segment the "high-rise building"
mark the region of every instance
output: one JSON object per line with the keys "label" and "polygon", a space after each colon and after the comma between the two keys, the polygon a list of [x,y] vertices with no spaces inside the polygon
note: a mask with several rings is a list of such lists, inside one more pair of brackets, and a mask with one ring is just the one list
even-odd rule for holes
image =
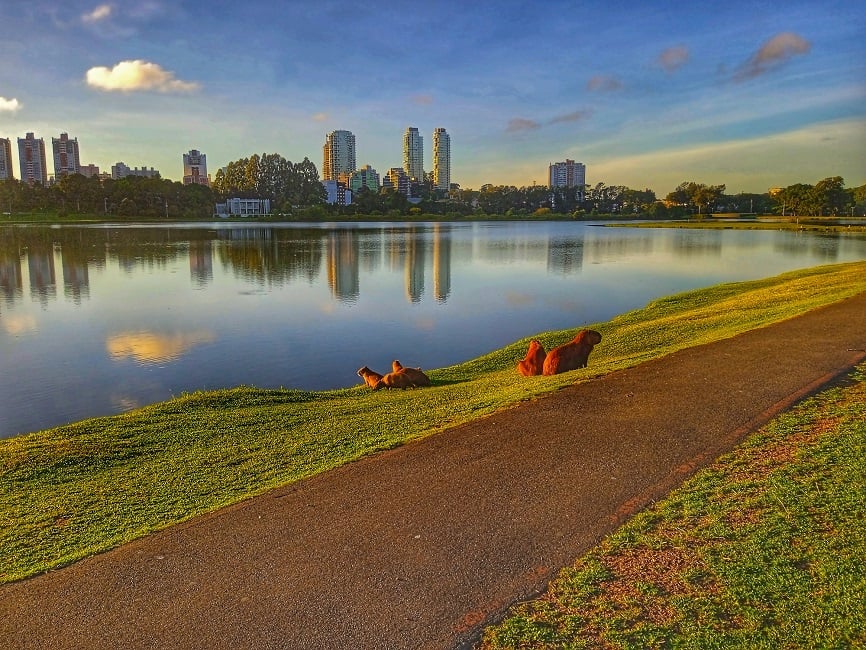
{"label": "high-rise building", "polygon": [[350,174],[356,170],[356,145],[355,136],[352,132],[345,130],[335,130],[327,135],[323,148],[323,159],[322,176],[323,180],[334,180],[347,183]]}
{"label": "high-rise building", "polygon": [[76,138],[70,139],[67,133],[61,133],[60,138],[52,138],[52,142],[55,180],[59,180],[64,176],[81,173],[80,167],[79,146]]}
{"label": "high-rise building", "polygon": [[586,183],[586,169],[585,164],[568,159],[564,162],[551,163],[549,167],[549,187],[553,188],[558,187],[583,187]]}
{"label": "high-rise building", "polygon": [[0,138],[0,180],[9,180],[14,179],[12,156],[11,139],[5,138]]}
{"label": "high-rise building", "polygon": [[184,168],[183,183],[185,185],[198,184],[208,186],[210,185],[210,179],[207,173],[206,155],[194,149],[183,155],[183,164]]}
{"label": "high-rise building", "polygon": [[445,128],[435,128],[433,135],[433,179],[434,187],[438,190],[443,190],[447,192],[450,188],[450,176],[451,158],[450,137]]}
{"label": "high-rise building", "polygon": [[424,181],[423,160],[423,139],[416,127],[408,127],[404,133],[403,142],[403,168],[410,180]]}
{"label": "high-rise building", "polygon": [[21,180],[30,184],[36,183],[40,183],[47,186],[48,180],[45,145],[43,138],[35,139],[33,132],[28,132],[25,138],[18,138],[19,156],[19,164],[21,172]]}

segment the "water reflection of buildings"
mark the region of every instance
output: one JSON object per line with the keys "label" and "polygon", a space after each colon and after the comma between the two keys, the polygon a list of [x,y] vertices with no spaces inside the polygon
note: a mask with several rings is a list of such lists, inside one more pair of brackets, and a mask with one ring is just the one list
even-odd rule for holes
{"label": "water reflection of buildings", "polygon": [[406,240],[404,266],[405,289],[407,298],[411,303],[418,303],[423,295],[425,278],[424,273],[425,268],[424,259],[425,259],[423,242],[416,234],[415,229],[411,229],[405,234]]}
{"label": "water reflection of buildings", "polygon": [[0,294],[6,302],[13,303],[23,295],[23,281],[20,255],[0,252]]}
{"label": "water reflection of buildings", "polygon": [[191,279],[196,286],[203,287],[210,283],[213,278],[213,249],[211,240],[203,241],[191,241],[189,247],[189,266]]}
{"label": "water reflection of buildings", "polygon": [[53,248],[34,247],[29,250],[27,255],[31,297],[36,298],[44,306],[52,299],[56,299],[56,280]]}
{"label": "water reflection of buildings", "polygon": [[433,227],[433,270],[434,298],[441,303],[445,303],[451,291],[451,244],[450,229],[438,223]]}
{"label": "water reflection of buildings", "polygon": [[72,298],[75,304],[80,304],[82,298],[89,298],[89,274],[87,260],[76,256],[74,252],[63,249],[61,253],[63,275],[64,291],[64,295],[68,298]]}
{"label": "water reflection of buildings", "polygon": [[334,297],[341,301],[352,302],[357,301],[360,291],[359,266],[359,247],[357,235],[355,230],[329,231],[327,242],[328,247],[327,264],[328,285]]}

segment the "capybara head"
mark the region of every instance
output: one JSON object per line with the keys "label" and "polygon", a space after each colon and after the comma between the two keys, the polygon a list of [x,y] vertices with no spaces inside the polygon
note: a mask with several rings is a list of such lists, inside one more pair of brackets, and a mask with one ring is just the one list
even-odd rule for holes
{"label": "capybara head", "polygon": [[528,350],[524,358],[518,362],[517,367],[519,374],[526,376],[542,375],[543,366],[546,353],[541,343],[534,339],[530,341]]}
{"label": "capybara head", "polygon": [[357,374],[363,378],[366,385],[372,388],[375,388],[377,383],[382,379],[382,375],[370,369],[366,366],[364,366],[357,371]]}
{"label": "capybara head", "polygon": [[578,343],[582,342],[593,346],[600,343],[602,339],[602,337],[600,333],[594,330],[582,330],[574,337],[574,342]]}
{"label": "capybara head", "polygon": [[403,366],[399,360],[393,360],[392,363],[392,370],[393,372],[397,372],[403,368]]}

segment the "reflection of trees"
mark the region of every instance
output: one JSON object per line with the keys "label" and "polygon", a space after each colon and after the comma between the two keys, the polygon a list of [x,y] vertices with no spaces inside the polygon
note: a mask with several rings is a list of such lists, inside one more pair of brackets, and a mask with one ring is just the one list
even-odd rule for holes
{"label": "reflection of trees", "polygon": [[568,275],[580,271],[583,265],[584,249],[584,241],[581,236],[580,238],[551,238],[549,242],[547,257],[547,267],[549,271],[555,271],[564,275]]}
{"label": "reflection of trees", "polygon": [[324,233],[320,230],[284,230],[269,228],[232,229],[217,232],[219,258],[224,267],[231,270],[235,276],[262,285],[282,285],[297,279],[313,280],[318,276],[321,266]]}
{"label": "reflection of trees", "polygon": [[833,233],[810,236],[800,232],[790,232],[783,237],[774,239],[774,249],[786,254],[797,255],[809,253],[826,262],[832,262],[839,258],[841,244],[843,240],[841,234]]}
{"label": "reflection of trees", "polygon": [[585,253],[585,260],[591,263],[614,259],[620,259],[627,256],[637,254],[650,254],[653,249],[653,238],[648,235],[626,235],[618,236],[614,235],[602,237],[587,236],[584,243]]}
{"label": "reflection of trees", "polygon": [[715,230],[708,230],[690,231],[686,229],[677,229],[671,239],[674,256],[688,258],[709,256],[720,257],[722,253],[724,232]]}

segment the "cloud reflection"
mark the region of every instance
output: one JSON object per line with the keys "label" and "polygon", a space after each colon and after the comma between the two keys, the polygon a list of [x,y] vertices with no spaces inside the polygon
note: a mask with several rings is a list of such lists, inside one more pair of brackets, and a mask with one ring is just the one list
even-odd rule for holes
{"label": "cloud reflection", "polygon": [[106,349],[111,359],[116,360],[131,358],[142,364],[151,364],[172,361],[176,360],[195,346],[216,341],[216,335],[207,329],[186,333],[163,334],[144,331],[136,332],[126,332],[110,336],[106,341]]}

